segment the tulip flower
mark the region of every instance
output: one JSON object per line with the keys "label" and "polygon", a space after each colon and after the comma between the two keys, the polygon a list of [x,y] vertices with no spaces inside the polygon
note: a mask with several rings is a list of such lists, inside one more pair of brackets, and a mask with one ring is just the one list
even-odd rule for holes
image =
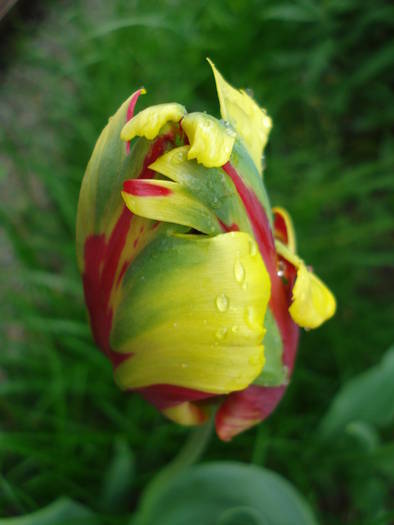
{"label": "tulip flower", "polygon": [[262,155],[271,127],[271,118],[248,94],[229,85],[211,62],[220,104],[221,120],[201,112],[189,112],[179,103],[164,103],[135,112],[136,101],[146,90],[140,89],[124,102],[101,133],[90,160],[81,186],[77,222],[77,254],[94,341],[113,363],[115,381],[122,390],[139,393],[169,418],[185,426],[202,424],[214,407],[217,435],[225,441],[267,417],[282,398],[292,372],[297,347],[298,327],[315,328],[334,314],[336,306],[334,296],[297,254],[295,236],[290,216],[281,208],[271,208],[262,177]]}

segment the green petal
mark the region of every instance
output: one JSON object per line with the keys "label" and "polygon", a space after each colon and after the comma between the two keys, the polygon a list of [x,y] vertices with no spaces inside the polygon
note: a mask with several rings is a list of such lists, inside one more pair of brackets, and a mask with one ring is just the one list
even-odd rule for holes
{"label": "green petal", "polygon": [[288,379],[288,373],[287,369],[283,364],[282,358],[283,352],[283,344],[279,330],[270,309],[267,309],[264,326],[266,331],[264,337],[265,365],[260,375],[254,380],[253,384],[264,386],[280,386],[287,383]]}
{"label": "green petal", "polygon": [[207,168],[193,160],[188,160],[188,154],[191,146],[184,146],[173,149],[160,157],[149,167],[154,171],[177,182],[191,193],[197,199],[215,213],[222,223],[230,229],[238,229],[246,232],[250,227],[244,207],[240,198],[236,191],[232,182],[229,178],[221,169],[213,168]]}
{"label": "green petal", "polygon": [[204,233],[209,234],[221,233],[222,229],[214,214],[178,183],[159,180],[132,180],[124,182],[125,191],[122,192],[122,196],[126,205],[134,214],[151,219],[184,225]]}
{"label": "green petal", "polygon": [[123,284],[122,297],[115,315],[111,343],[112,348],[117,352],[133,354],[116,369],[115,376],[120,386],[125,389],[165,383],[212,393],[222,394],[246,388],[260,373],[264,362],[262,342],[264,331],[263,324],[270,293],[270,279],[252,238],[247,233],[231,232],[210,238],[190,235],[177,235],[161,237],[152,242],[140,255],[126,273]]}

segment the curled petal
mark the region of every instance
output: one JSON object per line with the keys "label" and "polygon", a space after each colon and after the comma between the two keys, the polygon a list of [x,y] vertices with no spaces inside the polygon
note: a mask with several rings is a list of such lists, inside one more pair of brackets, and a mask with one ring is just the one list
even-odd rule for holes
{"label": "curled petal", "polygon": [[125,276],[123,284],[123,296],[115,315],[111,340],[112,348],[117,352],[131,355],[116,368],[115,379],[123,389],[133,389],[164,383],[216,394],[223,394],[246,388],[259,374],[264,363],[262,340],[264,334],[263,323],[270,292],[270,280],[260,255],[251,249],[253,241],[247,233],[231,232],[213,237],[190,235],[169,235],[153,241],[135,261]]}
{"label": "curled petal", "polygon": [[288,212],[284,209],[280,207],[274,207],[272,211],[274,216],[274,230],[275,238],[281,242],[286,245],[289,250],[294,253],[296,252],[296,237],[294,228],[292,220]]}
{"label": "curled petal", "polygon": [[243,90],[237,90],[227,83],[211,61],[207,59],[213,71],[214,75],[219,99],[222,118],[230,123],[234,129],[242,138],[249,153],[260,173],[262,172],[262,156],[263,150],[267,142],[269,133],[272,126],[272,121],[264,109],[260,108],[256,102]]}
{"label": "curled petal", "polygon": [[129,180],[124,183],[124,189],[122,196],[126,205],[134,214],[151,219],[184,225],[207,234],[212,234],[221,233],[222,229],[216,217],[208,207],[203,204],[179,184],[171,181],[153,180]]}
{"label": "curled petal", "polygon": [[150,140],[154,139],[159,133],[162,127],[169,122],[179,122],[186,112],[185,107],[177,103],[167,103],[148,107],[140,112],[125,124],[121,131],[121,139],[124,141],[129,141],[137,136],[144,137]]}
{"label": "curled petal", "polygon": [[336,302],[335,298],[331,292],[326,286],[313,272],[308,269],[304,263],[298,256],[294,254],[281,243],[278,240],[275,244],[279,255],[281,256],[297,269],[297,274],[294,286],[292,292],[292,301],[289,312],[294,321],[300,326],[309,329],[316,328],[328,319],[333,316],[336,310]]}
{"label": "curled petal", "polygon": [[234,131],[224,126],[220,121],[209,115],[197,112],[188,114],[182,119],[182,127],[188,137],[190,144],[190,148],[188,151],[188,159],[195,159],[200,163],[207,167],[219,167],[224,165],[230,159],[236,136]]}

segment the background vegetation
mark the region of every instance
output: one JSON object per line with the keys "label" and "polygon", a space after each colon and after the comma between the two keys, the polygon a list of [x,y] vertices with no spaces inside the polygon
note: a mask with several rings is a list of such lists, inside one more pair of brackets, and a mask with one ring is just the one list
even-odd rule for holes
{"label": "background vegetation", "polygon": [[[0,108],[0,265],[1,332],[0,371],[0,517],[32,512],[64,494],[92,508],[106,524],[127,523],[147,482],[176,454],[188,432],[168,422],[138,397],[124,395],[114,386],[110,365],[94,346],[89,332],[74,251],[75,212],[81,178],[96,139],[108,117],[132,91],[143,84],[149,91],[142,105],[177,100],[191,109],[219,113],[213,79],[204,57],[210,56],[232,84],[253,89],[255,98],[273,115],[274,127],[267,152],[266,181],[273,205],[279,203],[292,213],[298,233],[299,251],[336,293],[339,306],[337,316],[318,331],[302,334],[295,375],[284,401],[270,420],[225,445],[213,437],[202,461],[236,460],[270,468],[285,477],[306,497],[321,524],[393,524],[390,502],[394,469],[393,416],[393,353],[382,357],[392,341],[393,314],[388,293],[393,258],[391,221],[394,154],[391,130],[394,108],[389,87],[394,55],[393,6],[383,0],[371,3],[354,0],[228,0],[183,2],[179,0],[43,1],[22,18],[18,4],[2,21]],[[339,391],[340,399],[331,405]]]}

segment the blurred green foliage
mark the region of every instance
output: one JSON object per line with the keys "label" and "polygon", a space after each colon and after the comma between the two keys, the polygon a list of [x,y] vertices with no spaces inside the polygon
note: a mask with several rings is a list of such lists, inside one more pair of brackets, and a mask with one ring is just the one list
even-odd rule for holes
{"label": "blurred green foliage", "polygon": [[[123,395],[113,383],[110,366],[91,341],[74,254],[74,233],[76,206],[81,178],[96,139],[107,119],[130,93],[143,84],[148,90],[142,105],[176,100],[191,109],[218,113],[214,82],[204,57],[209,56],[233,85],[252,89],[255,97],[273,117],[274,126],[266,157],[266,182],[272,202],[290,210],[298,233],[299,251],[336,293],[339,307],[335,318],[319,330],[301,336],[298,361],[291,386],[279,409],[267,422],[226,444],[213,440],[203,460],[235,460],[249,462],[275,470],[294,484],[314,508],[321,523],[390,524],[390,488],[394,475],[394,445],[391,440],[392,417],[377,427],[378,417],[364,421],[361,410],[346,416],[347,427],[334,422],[335,435],[324,441],[316,431],[337,391],[356,375],[377,364],[392,341],[393,312],[388,291],[392,278],[392,204],[394,152],[390,128],[394,115],[390,84],[392,80],[394,7],[383,0],[370,3],[353,0],[230,0],[183,2],[179,0],[77,0],[73,2],[46,2],[45,17],[33,23],[22,22],[7,45],[10,52],[0,88],[0,225],[1,302],[0,405],[0,517],[32,512],[64,494],[94,509],[106,523],[127,523],[128,517],[116,516],[110,502],[119,501],[119,512],[132,514],[142,490],[155,473],[170,460],[186,437],[187,431],[168,422],[138,397]],[[124,486],[116,488],[117,478],[124,476],[129,498],[124,501]],[[379,398],[382,389],[372,390],[378,406],[387,406]]]}

